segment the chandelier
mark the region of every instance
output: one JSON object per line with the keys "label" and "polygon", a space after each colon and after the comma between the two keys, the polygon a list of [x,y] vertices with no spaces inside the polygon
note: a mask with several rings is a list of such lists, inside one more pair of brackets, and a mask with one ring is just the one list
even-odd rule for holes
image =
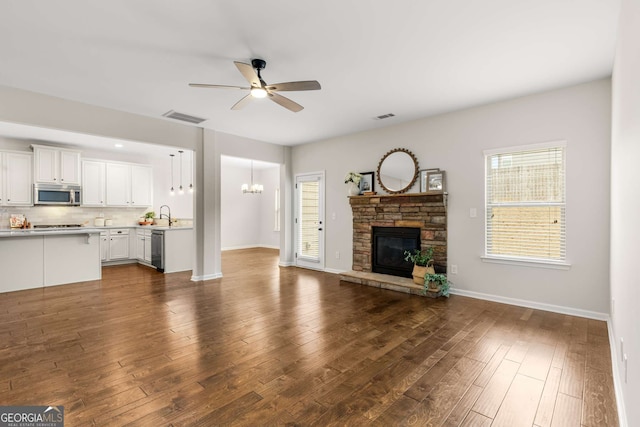
{"label": "chandelier", "polygon": [[262,193],[263,189],[263,185],[259,184],[254,184],[253,179],[253,161],[251,161],[251,181],[250,179],[251,184],[250,185],[246,184],[246,183],[242,185],[241,189],[243,193]]}

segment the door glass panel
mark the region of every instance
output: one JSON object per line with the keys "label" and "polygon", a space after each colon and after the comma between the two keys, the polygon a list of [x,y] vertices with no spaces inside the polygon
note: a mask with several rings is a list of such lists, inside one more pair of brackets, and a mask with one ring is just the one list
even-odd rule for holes
{"label": "door glass panel", "polygon": [[319,229],[320,223],[319,182],[313,181],[311,182],[301,182],[300,196],[300,242],[299,246],[300,250],[300,256],[315,259],[319,259]]}

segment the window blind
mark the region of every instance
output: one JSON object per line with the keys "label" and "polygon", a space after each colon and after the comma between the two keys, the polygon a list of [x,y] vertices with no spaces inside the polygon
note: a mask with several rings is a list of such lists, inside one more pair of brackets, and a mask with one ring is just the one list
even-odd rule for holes
{"label": "window blind", "polygon": [[564,261],[566,257],[565,204],[565,146],[559,146],[491,154],[486,156],[486,255],[554,261]]}

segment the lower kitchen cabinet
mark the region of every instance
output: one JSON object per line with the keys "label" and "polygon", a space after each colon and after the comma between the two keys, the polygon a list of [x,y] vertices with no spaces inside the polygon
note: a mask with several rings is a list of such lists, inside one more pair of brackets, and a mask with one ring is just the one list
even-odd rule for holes
{"label": "lower kitchen cabinet", "polygon": [[125,228],[121,229],[112,229],[101,232],[101,259],[103,262],[125,260],[129,259],[129,229]]}
{"label": "lower kitchen cabinet", "polygon": [[151,230],[143,229],[138,229],[136,232],[136,258],[140,261],[150,264],[151,262]]}

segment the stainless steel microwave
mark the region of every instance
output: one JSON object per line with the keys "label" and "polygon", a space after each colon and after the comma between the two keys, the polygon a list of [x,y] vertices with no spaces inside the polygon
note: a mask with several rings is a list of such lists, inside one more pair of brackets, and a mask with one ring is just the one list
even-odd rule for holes
{"label": "stainless steel microwave", "polygon": [[73,206],[79,206],[81,203],[81,186],[77,185],[62,185],[40,184],[34,184],[34,205],[50,205]]}

